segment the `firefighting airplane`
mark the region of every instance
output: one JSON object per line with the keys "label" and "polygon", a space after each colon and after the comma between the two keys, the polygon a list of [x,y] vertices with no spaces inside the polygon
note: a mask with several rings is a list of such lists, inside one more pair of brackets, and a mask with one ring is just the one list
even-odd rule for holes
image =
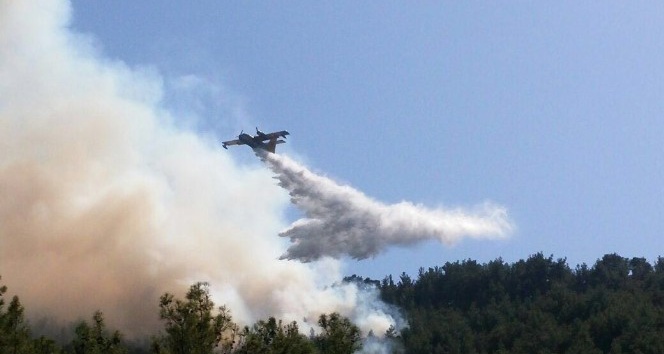
{"label": "firefighting airplane", "polygon": [[269,133],[263,133],[256,127],[256,135],[252,137],[251,135],[241,132],[237,140],[223,141],[221,146],[227,150],[227,146],[236,145],[249,145],[253,150],[260,149],[273,153],[274,153],[277,144],[285,143],[285,141],[278,138],[285,137],[290,134],[287,130]]}

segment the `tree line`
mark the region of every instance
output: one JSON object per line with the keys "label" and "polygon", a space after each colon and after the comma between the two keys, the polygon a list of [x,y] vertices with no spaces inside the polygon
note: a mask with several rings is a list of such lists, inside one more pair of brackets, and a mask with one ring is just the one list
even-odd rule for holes
{"label": "tree line", "polygon": [[285,323],[272,317],[241,329],[234,321],[226,306],[216,307],[210,296],[208,284],[200,282],[191,286],[184,299],[177,299],[169,292],[159,298],[160,317],[164,325],[164,332],[150,339],[150,347],[132,345],[126,342],[120,332],[107,329],[102,312],[94,312],[91,322],[83,321],[74,327],[74,337],[69,343],[59,344],[54,340],[43,336],[33,338],[30,328],[24,317],[24,308],[17,295],[7,305],[5,296],[7,291],[7,286],[0,287],[0,354],[137,354],[141,353],[166,354],[201,354],[224,353],[242,354],[257,353],[291,353],[295,354],[324,353],[351,353],[362,349],[362,339],[360,329],[347,318],[335,313],[319,315],[320,334],[302,335],[296,322]]}
{"label": "tree line", "polygon": [[558,259],[538,253],[526,259],[510,264],[499,259],[483,264],[470,260],[446,263],[442,266],[425,269],[421,268],[415,280],[403,272],[396,283],[391,276],[377,282],[365,278],[380,288],[382,299],[403,309],[410,326],[399,334],[406,353],[664,353],[664,259],[659,257],[653,265],[643,258],[625,258],[615,254],[606,254],[590,268],[584,263],[571,270],[564,259]]}
{"label": "tree line", "polygon": [[[403,272],[396,280],[389,275],[381,281],[352,275],[344,280],[379,288],[382,300],[399,308],[410,326],[399,331],[391,328],[385,336],[395,344],[389,349],[396,353],[664,353],[664,259],[659,257],[653,265],[643,258],[625,258],[615,254],[605,255],[591,266],[583,264],[570,268],[565,260],[538,253],[510,264],[499,259],[482,264],[472,260],[448,262],[441,266],[420,269],[415,279]],[[352,353],[362,349],[363,337],[371,337],[372,333],[364,334],[348,319],[336,313],[323,314],[318,318],[319,333],[302,334],[296,322],[284,322],[273,317],[239,328],[226,307],[215,307],[206,283],[195,283],[181,300],[166,292],[159,300],[159,314],[163,324],[163,331],[149,340],[150,346],[135,347],[125,341],[122,333],[106,329],[102,312],[93,313],[91,320],[76,324],[72,341],[58,344],[50,338],[33,336],[24,316],[24,308],[17,296],[7,299],[5,286],[0,287],[0,353],[75,353],[153,353],[157,354],[264,353]]]}

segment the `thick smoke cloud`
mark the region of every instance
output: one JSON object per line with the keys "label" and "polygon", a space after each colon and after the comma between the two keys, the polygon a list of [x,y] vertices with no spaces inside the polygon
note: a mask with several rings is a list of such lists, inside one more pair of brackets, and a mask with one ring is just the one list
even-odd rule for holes
{"label": "thick smoke cloud", "polygon": [[376,255],[392,245],[408,245],[427,240],[436,240],[448,245],[457,242],[463,237],[482,238],[506,237],[512,231],[512,225],[508,218],[505,208],[486,203],[472,211],[439,209],[430,209],[407,202],[390,205],[381,203],[348,186],[340,185],[328,178],[315,174],[289,158],[272,154],[261,154],[275,173],[281,187],[289,191],[292,203],[303,211],[306,217],[297,221],[279,235],[290,238],[292,244],[281,258],[311,261],[325,256],[336,257],[347,255],[356,259],[362,259]]}
{"label": "thick smoke cloud", "polygon": [[163,291],[182,293],[195,281],[210,281],[216,303],[229,305],[236,320],[246,324],[270,315],[289,320],[298,320],[304,330],[322,313],[338,311],[362,326],[363,331],[382,334],[396,319],[377,296],[352,284],[341,284],[340,262],[328,259],[309,264],[277,259],[286,248],[276,234],[286,226],[282,216],[288,205],[288,196],[272,181],[270,171],[261,166],[240,167],[214,142],[175,126],[179,118],[165,109],[163,80],[155,70],[136,69],[104,57],[91,37],[74,33],[68,27],[72,10],[66,0],[0,0],[0,187],[0,276],[12,293],[19,295],[34,323],[35,317],[44,315],[64,323],[90,317],[95,310],[103,311],[109,324],[131,336],[154,334],[159,327],[157,301]]}

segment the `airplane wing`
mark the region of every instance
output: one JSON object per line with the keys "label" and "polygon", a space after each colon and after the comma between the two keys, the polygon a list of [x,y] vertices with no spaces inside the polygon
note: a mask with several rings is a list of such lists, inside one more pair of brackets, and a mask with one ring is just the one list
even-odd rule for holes
{"label": "airplane wing", "polygon": [[227,149],[227,146],[234,145],[240,145],[245,144],[239,140],[229,140],[231,141],[226,141],[222,142],[222,147],[226,149]]}
{"label": "airplane wing", "polygon": [[264,134],[260,134],[254,137],[254,139],[258,139],[261,141],[265,141],[274,139],[282,137],[286,139],[286,135],[290,135],[288,131],[277,131],[279,132],[275,132]]}

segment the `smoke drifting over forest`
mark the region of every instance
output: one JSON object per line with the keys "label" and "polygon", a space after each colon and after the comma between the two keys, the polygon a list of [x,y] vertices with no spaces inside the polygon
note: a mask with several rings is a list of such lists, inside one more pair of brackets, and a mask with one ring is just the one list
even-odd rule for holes
{"label": "smoke drifting over forest", "polygon": [[217,143],[176,127],[172,122],[179,120],[165,108],[163,79],[153,70],[136,69],[104,57],[98,50],[93,39],[70,31],[71,4],[63,0],[32,1],[0,0],[0,222],[0,274],[12,293],[19,295],[33,321],[36,316],[47,316],[63,323],[89,317],[98,309],[104,312],[109,325],[130,335],[153,334],[158,328],[158,298],[164,291],[183,293],[194,281],[210,281],[217,304],[227,304],[236,320],[247,324],[270,315],[287,320],[297,320],[305,331],[304,318],[314,324],[320,314],[336,311],[349,317],[365,331],[381,334],[396,321],[374,294],[350,284],[330,285],[341,281],[340,263],[331,259],[312,264],[278,260],[285,247],[277,235],[286,225],[282,216],[289,202],[286,193],[274,184],[270,171],[259,165],[255,167],[238,166]]}
{"label": "smoke drifting over forest", "polygon": [[[67,0],[0,0],[0,240],[0,274],[12,293],[19,294],[31,318],[47,316],[63,323],[90,317],[95,310],[103,311],[109,325],[132,335],[153,334],[158,327],[158,297],[165,292],[184,292],[194,281],[210,281],[217,304],[227,304],[237,322],[248,323],[270,316],[297,321],[304,330],[322,313],[338,312],[348,317],[364,331],[380,335],[400,321],[397,314],[377,299],[376,291],[342,283],[341,262],[331,258],[346,254],[356,258],[370,257],[391,245],[404,245],[428,238],[451,243],[462,237],[504,236],[511,228],[502,208],[488,206],[475,215],[460,211],[429,210],[409,203],[385,206],[348,187],[339,186],[282,157],[269,158],[270,167],[277,173],[279,184],[290,192],[293,201],[309,217],[288,227],[282,216],[289,203],[287,194],[274,183],[272,172],[262,167],[239,166],[213,141],[176,127],[177,118],[165,108],[163,79],[153,70],[140,69],[103,57],[91,38],[69,30],[71,6]],[[287,250],[277,233],[282,232],[295,243]],[[303,263],[280,258],[318,262]]]}
{"label": "smoke drifting over forest", "polygon": [[298,220],[279,235],[290,238],[293,244],[281,258],[311,261],[325,256],[338,257],[348,255],[357,260],[373,256],[393,245],[409,245],[425,240],[436,240],[449,245],[459,241],[462,237],[483,238],[506,237],[513,228],[505,208],[489,204],[482,205],[472,212],[461,210],[430,209],[407,202],[390,205],[386,205],[372,199],[351,187],[339,185],[330,179],[313,173],[287,157],[270,154],[262,154],[263,158],[277,175],[279,185],[289,191],[293,203],[305,212],[306,218]]}

